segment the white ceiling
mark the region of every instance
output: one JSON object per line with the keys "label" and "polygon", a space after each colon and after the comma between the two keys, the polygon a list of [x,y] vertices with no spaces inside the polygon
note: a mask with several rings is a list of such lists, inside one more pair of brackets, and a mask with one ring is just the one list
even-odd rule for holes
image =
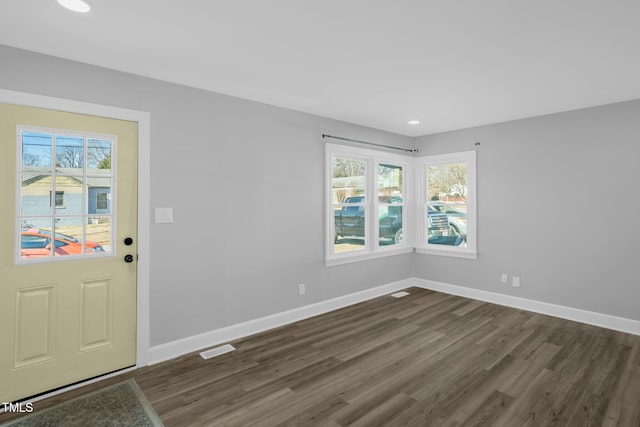
{"label": "white ceiling", "polygon": [[[0,43],[16,47],[320,115],[411,136],[420,135],[640,98],[640,0],[226,0],[87,0],[93,11],[84,15],[62,9],[55,0],[0,0]],[[420,125],[407,125],[410,119],[422,120]]]}

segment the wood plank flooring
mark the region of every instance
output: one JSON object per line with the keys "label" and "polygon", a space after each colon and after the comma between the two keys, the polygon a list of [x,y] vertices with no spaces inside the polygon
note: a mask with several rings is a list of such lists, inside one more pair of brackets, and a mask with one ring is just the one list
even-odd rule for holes
{"label": "wood plank flooring", "polygon": [[[319,426],[516,426],[640,426],[640,337],[524,311],[411,287],[410,295],[399,299],[385,296],[233,342],[236,351],[208,360],[201,359],[197,353],[187,355],[38,402],[34,406],[39,410],[88,391],[131,377],[135,379],[166,426],[279,426],[296,425]],[[9,418],[11,414],[0,414],[0,422]]]}

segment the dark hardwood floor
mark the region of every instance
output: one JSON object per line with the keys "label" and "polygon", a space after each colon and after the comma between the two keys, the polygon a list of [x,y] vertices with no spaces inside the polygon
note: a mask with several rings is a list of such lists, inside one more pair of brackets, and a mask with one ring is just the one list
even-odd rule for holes
{"label": "dark hardwood floor", "polygon": [[[331,426],[357,425],[362,426],[395,425],[436,426],[640,426],[640,337],[533,313],[412,287],[409,296],[398,299],[385,296],[233,342],[236,351],[205,361],[196,353],[129,373],[38,402],[34,405],[37,411],[83,393],[130,377],[134,378],[166,426],[266,426],[289,425]],[[0,414],[0,422],[8,418],[9,414]]]}

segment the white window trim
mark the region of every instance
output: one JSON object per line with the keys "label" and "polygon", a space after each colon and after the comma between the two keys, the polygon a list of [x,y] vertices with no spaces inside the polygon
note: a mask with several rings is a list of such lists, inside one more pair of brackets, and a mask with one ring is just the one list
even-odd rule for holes
{"label": "white window trim", "polygon": [[[332,266],[396,255],[413,252],[411,212],[415,209],[412,206],[413,158],[409,156],[362,148],[326,143],[325,150],[325,168],[326,172],[325,187],[325,266]],[[335,218],[331,213],[333,204],[332,182],[332,157],[342,157],[366,160],[368,162],[365,180],[367,198],[365,207],[367,218],[367,224],[365,232],[366,243],[361,250],[335,254],[333,250]],[[377,201],[377,164],[393,164],[403,167],[403,242],[398,244],[383,246],[379,246],[379,234],[378,221],[373,219],[379,218],[379,205]]]}
{"label": "white window trim", "polygon": [[[415,168],[420,172],[415,175],[419,176],[420,184],[416,186],[417,193],[415,199],[421,202],[415,207],[414,218],[418,218],[417,222],[420,232],[420,238],[415,247],[415,253],[456,257],[472,259],[477,259],[477,184],[476,151],[462,152],[420,157],[416,158]],[[426,224],[427,218],[424,213],[424,209],[428,202],[426,166],[465,161],[468,165],[467,176],[467,186],[468,190],[467,199],[467,247],[459,247],[431,244],[427,243],[426,229],[428,225]]]}

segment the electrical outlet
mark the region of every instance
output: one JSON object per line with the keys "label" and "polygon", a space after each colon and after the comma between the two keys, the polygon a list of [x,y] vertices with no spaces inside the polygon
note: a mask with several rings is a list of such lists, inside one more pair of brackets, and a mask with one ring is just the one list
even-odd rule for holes
{"label": "electrical outlet", "polygon": [[304,283],[302,283],[298,285],[298,291],[299,295],[305,295],[306,291],[306,287]]}
{"label": "electrical outlet", "polygon": [[502,273],[500,280],[501,283],[506,284],[508,280],[508,276],[507,273]]}
{"label": "electrical outlet", "polygon": [[512,281],[512,286],[515,287],[520,287],[520,277],[518,276],[513,276]]}

